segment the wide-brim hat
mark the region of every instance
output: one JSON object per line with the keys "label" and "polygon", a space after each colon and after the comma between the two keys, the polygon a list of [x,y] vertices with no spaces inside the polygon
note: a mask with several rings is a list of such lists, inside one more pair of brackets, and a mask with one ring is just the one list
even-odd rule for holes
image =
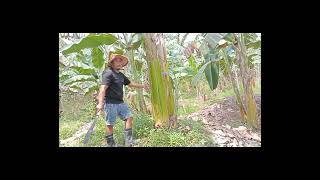
{"label": "wide-brim hat", "polygon": [[128,63],[128,58],[126,56],[119,54],[112,54],[109,59],[108,63],[111,63],[114,59],[119,58],[123,61],[123,66],[126,66]]}

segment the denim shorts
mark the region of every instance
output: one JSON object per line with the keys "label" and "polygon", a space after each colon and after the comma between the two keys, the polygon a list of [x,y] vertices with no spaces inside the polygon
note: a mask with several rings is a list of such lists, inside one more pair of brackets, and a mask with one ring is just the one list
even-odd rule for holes
{"label": "denim shorts", "polygon": [[124,121],[130,117],[132,117],[132,114],[127,104],[126,103],[122,103],[120,104],[105,104],[106,120],[106,125],[114,125],[116,121],[117,115]]}

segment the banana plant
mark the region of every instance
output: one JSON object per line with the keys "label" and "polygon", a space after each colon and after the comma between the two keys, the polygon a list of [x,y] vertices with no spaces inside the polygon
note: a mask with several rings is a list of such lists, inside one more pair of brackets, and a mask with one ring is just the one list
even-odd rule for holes
{"label": "banana plant", "polygon": [[61,50],[60,53],[67,57],[70,61],[68,66],[64,68],[66,69],[59,75],[59,80],[63,86],[68,86],[71,91],[80,93],[87,94],[93,91],[97,91],[99,87],[100,77],[101,72],[104,70],[105,60],[107,55],[105,53],[105,46],[114,44],[117,39],[114,35],[110,34],[98,34],[100,35],[93,34],[89,34],[89,35],[73,43],[68,45]]}
{"label": "banana plant", "polygon": [[[254,80],[252,72],[250,69],[250,65],[249,64],[250,60],[248,57],[247,52],[247,48],[255,48],[259,48],[260,40],[257,40],[256,36],[253,36],[256,34],[252,34],[238,33],[239,34],[234,33],[233,35],[237,41],[238,42],[236,46],[234,47],[236,51],[237,56],[237,60],[239,64],[240,70],[240,75],[242,80],[242,84],[244,88],[244,101],[245,105],[243,110],[241,113],[242,116],[245,121],[250,124],[255,128],[257,128],[257,106],[254,98],[253,89]],[[255,47],[255,44],[258,44],[257,47]]]}
{"label": "banana plant", "polygon": [[[238,35],[229,33],[209,33],[204,35],[205,37],[205,41],[201,48],[206,60],[206,62],[200,69],[198,73],[193,80],[194,86],[200,78],[204,71],[206,71],[206,77],[211,89],[215,89],[218,82],[219,74],[219,64],[223,64],[224,68],[224,74],[229,76],[231,82],[235,93],[241,116],[244,122],[248,122],[254,127],[256,127],[256,105],[254,101],[252,87],[252,83],[253,79],[248,69],[252,67],[253,60],[260,54],[256,49],[260,50],[261,42],[257,35],[253,33],[241,34]],[[241,86],[244,87],[245,98],[244,102],[241,98],[238,81],[234,80],[238,77],[236,70],[232,67],[237,67],[240,71]]]}
{"label": "banana plant", "polygon": [[231,40],[231,34],[229,33],[208,33],[204,35],[205,37],[204,41],[201,46],[200,49],[205,59],[205,63],[203,65],[199,70],[197,74],[192,81],[192,85],[195,86],[199,81],[203,73],[205,72],[206,79],[208,83],[211,90],[213,90],[217,87],[219,78],[219,64],[222,58],[219,55],[217,50],[219,46],[219,41],[225,38]]}
{"label": "banana plant", "polygon": [[[198,35],[192,42],[187,45],[183,44],[188,34],[187,32],[183,37],[181,41],[180,35],[181,34],[177,33],[178,37],[173,34],[165,34],[166,46],[167,57],[169,66],[169,73],[172,78],[174,90],[175,104],[175,111],[178,112],[179,104],[178,104],[181,94],[180,95],[181,84],[187,81],[188,83],[190,79],[196,75],[198,71],[202,64],[199,65],[198,61],[201,60],[198,56],[198,50],[196,55],[192,49],[193,47],[194,49],[199,37]],[[197,93],[199,96],[199,88],[197,88]],[[177,42],[178,39],[178,44]]]}
{"label": "banana plant", "polygon": [[164,39],[162,33],[143,33],[144,41],[144,47],[148,64],[149,70],[150,88],[152,107],[152,112],[153,118],[155,122],[155,127],[166,127],[173,128],[176,126],[177,118],[175,108],[175,101],[172,80],[168,71],[167,53]]}

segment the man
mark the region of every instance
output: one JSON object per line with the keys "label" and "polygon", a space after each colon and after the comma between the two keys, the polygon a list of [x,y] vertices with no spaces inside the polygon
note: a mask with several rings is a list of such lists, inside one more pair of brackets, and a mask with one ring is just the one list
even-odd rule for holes
{"label": "man", "polygon": [[124,74],[118,71],[128,64],[128,58],[122,55],[116,54],[112,54],[108,62],[108,68],[102,74],[102,81],[98,97],[98,105],[96,106],[98,114],[104,107],[106,114],[106,136],[107,146],[112,147],[116,146],[113,136],[113,127],[116,121],[117,115],[125,122],[125,146],[131,147],[133,143],[132,132],[132,123],[133,119],[132,114],[127,104],[123,100],[123,85],[128,85],[129,87],[142,88],[147,88],[147,86],[134,83],[129,80]]}

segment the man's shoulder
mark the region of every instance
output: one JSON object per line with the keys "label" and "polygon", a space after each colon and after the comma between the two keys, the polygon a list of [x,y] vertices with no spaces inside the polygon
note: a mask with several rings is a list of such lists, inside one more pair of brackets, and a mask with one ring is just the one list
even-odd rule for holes
{"label": "man's shoulder", "polygon": [[107,69],[102,72],[102,76],[110,76],[114,73],[113,72],[111,69]]}

